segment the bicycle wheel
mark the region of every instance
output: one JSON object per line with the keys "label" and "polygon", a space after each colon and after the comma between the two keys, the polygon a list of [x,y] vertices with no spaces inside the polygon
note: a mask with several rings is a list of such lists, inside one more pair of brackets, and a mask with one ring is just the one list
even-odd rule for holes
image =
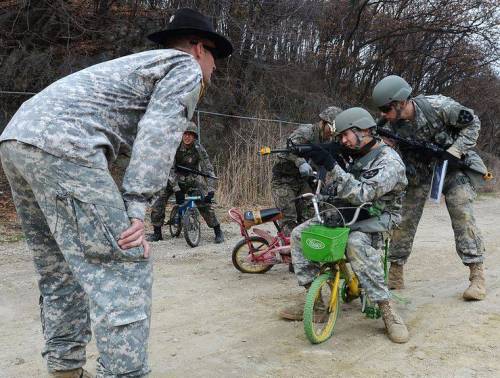
{"label": "bicycle wheel", "polygon": [[315,279],[312,284],[307,293],[303,316],[304,328],[307,337],[310,342],[314,344],[322,343],[332,336],[340,308],[340,274],[337,270],[336,274],[330,273],[322,274]]}
{"label": "bicycle wheel", "polygon": [[273,264],[266,263],[261,256],[254,256],[254,253],[257,253],[261,251],[264,251],[270,246],[266,239],[256,236],[250,236],[248,244],[245,239],[239,241],[233,249],[232,254],[232,261],[235,268],[244,273],[258,274],[266,272],[272,268]]}
{"label": "bicycle wheel", "polygon": [[198,210],[194,208],[189,208],[186,212],[183,217],[183,227],[184,237],[188,245],[192,247],[196,247],[199,243],[201,238],[201,232],[200,227],[199,214]]}
{"label": "bicycle wheel", "polygon": [[170,213],[169,220],[168,225],[169,223],[169,230],[172,237],[177,237],[180,235],[182,228],[182,223],[180,218],[178,215],[178,205],[174,205]]}

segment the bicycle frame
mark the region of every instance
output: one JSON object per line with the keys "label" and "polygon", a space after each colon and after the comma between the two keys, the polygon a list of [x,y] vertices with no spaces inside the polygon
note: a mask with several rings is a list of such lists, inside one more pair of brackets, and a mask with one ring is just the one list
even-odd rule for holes
{"label": "bicycle frame", "polygon": [[178,206],[178,213],[181,219],[183,215],[184,215],[187,210],[188,209],[197,207],[195,201],[199,201],[203,198],[200,196],[189,196],[185,198],[185,202],[183,204],[179,205]]}
{"label": "bicycle frame", "polygon": [[[237,208],[232,208],[228,211],[229,217],[240,226],[240,233],[248,247],[250,253],[248,257],[249,261],[256,263],[260,263],[272,265],[282,263],[291,263],[291,256],[290,237],[285,235],[278,223],[274,219],[273,223],[277,231],[276,235],[273,236],[270,232],[256,227],[245,227],[243,214],[241,210]],[[255,251],[254,250],[249,229],[256,235],[266,240],[269,246],[263,250]]]}

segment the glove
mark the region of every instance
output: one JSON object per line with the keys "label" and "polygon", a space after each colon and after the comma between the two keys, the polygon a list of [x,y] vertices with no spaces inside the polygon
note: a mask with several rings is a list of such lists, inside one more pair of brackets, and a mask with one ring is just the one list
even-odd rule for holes
{"label": "glove", "polygon": [[212,199],[214,198],[214,194],[216,194],[212,191],[208,192],[206,196],[205,196],[203,201],[208,204],[212,203]]}
{"label": "glove", "polygon": [[299,171],[301,176],[303,177],[312,176],[313,174],[313,169],[306,161],[299,166]]}
{"label": "glove", "polygon": [[457,159],[461,159],[461,155],[460,151],[456,147],[452,145],[445,151],[449,154],[457,158]]}
{"label": "glove", "polygon": [[308,156],[316,165],[325,167],[325,169],[329,171],[333,169],[335,167],[336,163],[335,159],[333,157],[328,150],[318,148],[318,149],[311,151],[308,155]]}
{"label": "glove", "polygon": [[180,205],[184,203],[185,199],[184,193],[181,191],[176,191],[175,194],[176,204]]}

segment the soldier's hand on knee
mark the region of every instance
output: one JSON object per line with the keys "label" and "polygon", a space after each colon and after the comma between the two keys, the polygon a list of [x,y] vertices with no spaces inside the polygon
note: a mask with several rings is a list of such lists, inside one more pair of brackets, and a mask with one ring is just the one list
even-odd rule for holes
{"label": "soldier's hand on knee", "polygon": [[147,258],[149,257],[149,245],[146,240],[145,237],[144,222],[139,219],[131,219],[131,226],[122,232],[118,241],[118,245],[123,249],[128,249],[136,247],[143,246],[144,250],[144,257]]}

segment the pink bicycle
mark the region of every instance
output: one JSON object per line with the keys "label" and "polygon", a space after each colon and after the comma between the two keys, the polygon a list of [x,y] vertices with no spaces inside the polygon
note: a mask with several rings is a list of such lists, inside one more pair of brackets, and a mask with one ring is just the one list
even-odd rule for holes
{"label": "pink bicycle", "polygon": [[[232,252],[232,261],[234,266],[240,271],[244,273],[261,274],[266,272],[271,269],[274,264],[291,264],[291,256],[290,237],[286,236],[283,232],[277,221],[282,218],[282,214],[279,208],[273,208],[243,212],[237,208],[231,208],[228,212],[231,219],[239,225],[241,234],[244,238],[235,245]],[[273,222],[277,230],[277,234],[273,236],[270,232],[253,226],[269,222]],[[254,235],[248,234],[251,228]]]}

